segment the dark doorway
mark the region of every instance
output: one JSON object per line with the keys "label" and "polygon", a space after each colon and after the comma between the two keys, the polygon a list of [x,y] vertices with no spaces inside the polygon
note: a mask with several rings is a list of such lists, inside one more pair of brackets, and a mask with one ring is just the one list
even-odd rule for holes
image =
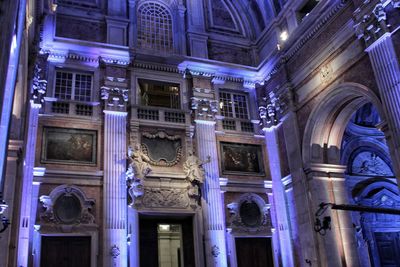
{"label": "dark doorway", "polygon": [[139,225],[140,233],[139,237],[140,247],[140,267],[162,267],[159,263],[159,238],[160,226],[165,226],[170,225],[171,227],[175,226],[179,226],[182,240],[182,245],[176,252],[177,257],[181,257],[183,264],[179,261],[177,266],[191,267],[195,267],[194,243],[193,234],[193,221],[192,217],[176,218],[158,217],[141,215],[139,219]]}
{"label": "dark doorway", "polygon": [[399,263],[400,255],[400,232],[375,232],[375,236],[377,248],[379,253],[380,263],[382,267],[400,267],[400,261]]}
{"label": "dark doorway", "polygon": [[273,267],[273,259],[271,242],[271,238],[236,238],[235,241],[236,246],[237,264],[238,267]]}
{"label": "dark doorway", "polygon": [[91,237],[76,236],[70,237],[66,237],[42,236],[41,253],[41,267],[90,267],[91,263]]}

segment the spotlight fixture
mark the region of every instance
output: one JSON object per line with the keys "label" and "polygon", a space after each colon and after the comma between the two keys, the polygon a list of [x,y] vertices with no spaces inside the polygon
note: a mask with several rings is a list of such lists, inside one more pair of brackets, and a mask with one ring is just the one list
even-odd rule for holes
{"label": "spotlight fixture", "polygon": [[280,37],[281,41],[285,42],[289,37],[288,32],[285,30],[280,33]]}

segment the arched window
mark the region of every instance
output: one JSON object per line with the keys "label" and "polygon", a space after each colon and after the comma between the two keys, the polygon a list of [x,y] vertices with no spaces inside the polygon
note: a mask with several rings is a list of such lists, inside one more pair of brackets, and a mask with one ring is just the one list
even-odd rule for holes
{"label": "arched window", "polygon": [[139,6],[138,11],[138,48],[157,50],[163,52],[171,52],[173,48],[172,25],[172,18],[170,12],[163,6],[157,3],[151,2],[146,2]]}

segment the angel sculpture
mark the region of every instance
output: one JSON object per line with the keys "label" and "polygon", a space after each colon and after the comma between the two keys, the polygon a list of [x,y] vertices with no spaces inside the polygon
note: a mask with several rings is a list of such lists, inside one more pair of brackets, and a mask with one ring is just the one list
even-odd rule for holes
{"label": "angel sculpture", "polygon": [[134,150],[132,147],[128,147],[128,157],[130,162],[129,163],[127,174],[128,177],[134,175],[136,179],[141,179],[148,175],[152,170],[149,163],[150,162],[150,158],[143,152],[140,145],[136,144],[134,148]]}
{"label": "angel sculpture", "polygon": [[189,155],[186,160],[183,166],[183,167],[186,177],[190,182],[195,183],[201,184],[204,182],[205,176],[205,171],[203,167],[203,165],[209,163],[211,160],[210,156],[208,156],[206,161],[201,161],[198,157],[194,155],[193,151],[189,151]]}

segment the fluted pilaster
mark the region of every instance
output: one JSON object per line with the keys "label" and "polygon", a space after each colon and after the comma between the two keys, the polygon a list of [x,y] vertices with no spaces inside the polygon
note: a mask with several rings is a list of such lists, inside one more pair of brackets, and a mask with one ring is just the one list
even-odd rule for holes
{"label": "fluted pilaster", "polygon": [[215,121],[205,120],[196,120],[196,138],[199,158],[205,161],[209,155],[211,161],[208,163],[203,165],[206,173],[206,177],[203,188],[204,206],[203,204],[204,216],[204,224],[206,237],[205,244],[205,250],[207,265],[209,267],[215,266],[222,267],[227,266],[227,258],[225,240],[225,227],[223,214],[224,214],[222,199],[219,181],[219,171],[217,150],[215,132]]}
{"label": "fluted pilaster", "polygon": [[23,166],[22,194],[19,227],[18,248],[17,265],[20,267],[28,266],[30,232],[31,210],[33,200],[32,195],[33,188],[32,186],[34,174],[33,173],[35,158],[36,142],[38,123],[39,111],[41,107],[41,104],[37,104],[31,101],[29,112],[28,130]]}
{"label": "fluted pilaster", "polygon": [[400,158],[400,100],[400,68],[398,60],[390,33],[387,33],[368,47],[366,51],[368,52],[370,58],[384,108],[385,108],[387,120],[393,139],[392,156],[397,178],[400,176],[400,167],[398,161]]}
{"label": "fluted pilaster", "polygon": [[105,115],[104,128],[104,242],[103,261],[105,267],[111,266],[122,267],[127,266],[127,210],[126,187],[125,175],[126,169],[126,112],[112,111],[104,111]]}
{"label": "fluted pilaster", "polygon": [[294,266],[293,256],[292,251],[292,240],[289,228],[289,221],[287,209],[286,204],[286,200],[284,186],[282,182],[281,164],[280,159],[277,155],[280,155],[279,150],[276,129],[272,128],[269,129],[265,128],[265,140],[268,153],[269,165],[272,180],[272,184],[274,204],[276,212],[277,230],[274,234],[278,235],[282,265],[285,266]]}

